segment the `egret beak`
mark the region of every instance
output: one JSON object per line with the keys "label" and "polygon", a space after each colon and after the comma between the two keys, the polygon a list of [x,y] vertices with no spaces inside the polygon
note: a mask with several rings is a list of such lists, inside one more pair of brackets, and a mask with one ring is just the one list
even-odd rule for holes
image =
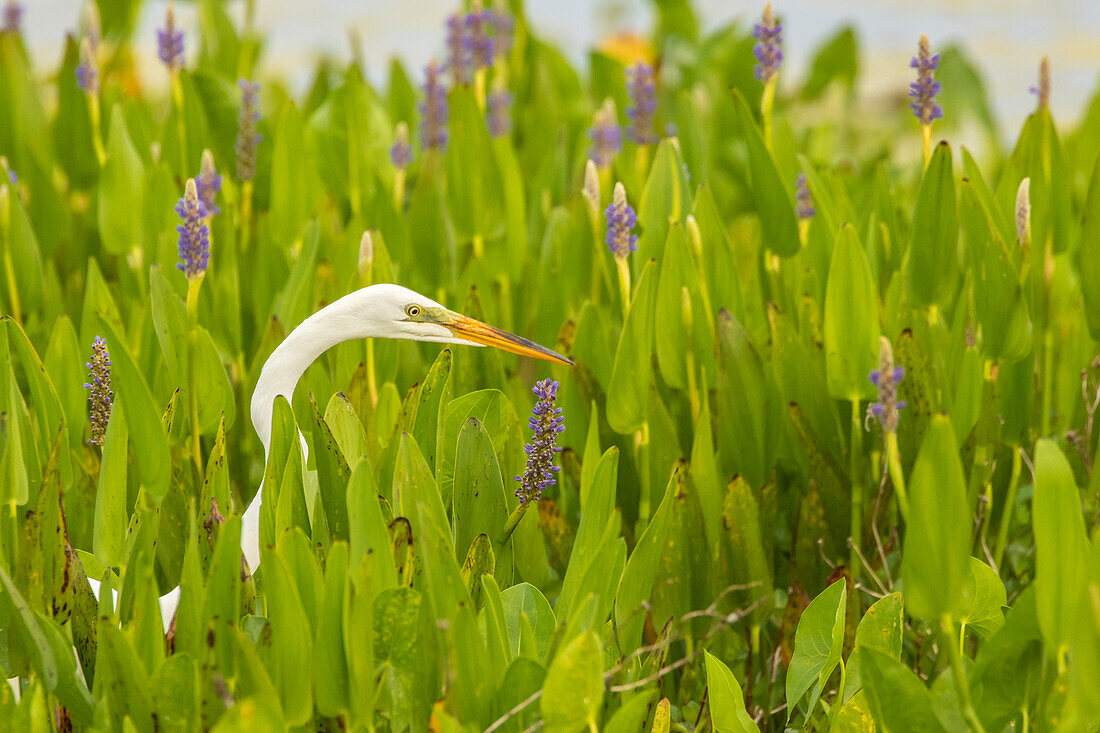
{"label": "egret beak", "polygon": [[571,365],[575,363],[570,359],[538,344],[484,323],[459,314],[451,314],[450,320],[443,323],[455,336],[464,340],[524,356]]}

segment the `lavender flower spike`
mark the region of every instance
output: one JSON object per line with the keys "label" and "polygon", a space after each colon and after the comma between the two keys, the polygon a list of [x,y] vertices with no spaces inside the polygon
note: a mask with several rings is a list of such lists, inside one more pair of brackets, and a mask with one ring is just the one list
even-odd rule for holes
{"label": "lavender flower spike", "polygon": [[918,120],[924,125],[929,125],[933,120],[942,118],[943,114],[941,107],[935,103],[935,97],[941,88],[940,83],[933,80],[933,72],[938,68],[939,60],[939,54],[932,55],[927,35],[922,34],[920,39],[917,56],[912,58],[910,67],[918,70],[918,77],[916,81],[911,83],[908,94],[914,100],[910,106]]}
{"label": "lavender flower spike", "polygon": [[254,180],[256,169],[256,149],[263,137],[257,131],[257,126],[260,116],[258,96],[260,85],[243,78],[237,81],[242,93],[238,119],[238,134],[235,147],[237,179],[243,182]]}
{"label": "lavender flower spike", "polygon": [[510,109],[513,99],[511,95],[504,86],[497,84],[488,99],[486,115],[488,129],[491,137],[496,138],[510,135],[512,127]]}
{"label": "lavender flower spike", "polygon": [[469,84],[472,78],[472,64],[473,42],[468,24],[464,15],[460,14],[453,14],[446,20],[447,32],[446,36],[447,56],[447,67],[451,75],[452,85],[457,86]]}
{"label": "lavender flower spike", "polygon": [[405,122],[401,122],[396,126],[395,135],[395,140],[390,150],[391,161],[395,168],[403,170],[407,168],[411,162],[412,158],[412,149],[409,143],[409,137],[408,126]]}
{"label": "lavender flower spike", "polygon": [[80,62],[75,71],[78,87],[91,97],[97,94],[99,89],[98,74],[94,52],[89,38],[84,38],[80,45]]}
{"label": "lavender flower spike", "polygon": [[606,241],[610,250],[616,257],[624,260],[629,254],[637,249],[637,236],[631,233],[637,222],[635,211],[627,202],[624,185],[619,181],[614,188],[613,199],[605,211],[607,223],[607,234]]}
{"label": "lavender flower spike", "polygon": [[589,157],[601,168],[608,168],[622,148],[622,138],[613,99],[607,98],[595,115],[593,125],[588,132],[588,136],[592,142],[589,152]]}
{"label": "lavender flower spike", "polygon": [[206,208],[199,196],[195,179],[187,179],[184,197],[179,200],[175,210],[182,220],[182,224],[177,227],[179,238],[178,250],[180,261],[177,267],[184,272],[189,281],[204,275],[209,263],[209,229],[204,220],[207,216]]}
{"label": "lavender flower spike", "polygon": [[813,217],[816,213],[808,186],[804,174],[799,173],[796,179],[796,215],[798,219],[808,219]]}
{"label": "lavender flower spike", "polygon": [[643,62],[639,62],[627,70],[627,89],[632,105],[625,110],[632,123],[627,133],[631,140],[638,145],[653,144],[658,140],[654,132],[654,117],[657,105],[656,90],[653,67]]}
{"label": "lavender flower spike", "polygon": [[173,8],[170,3],[166,9],[165,28],[157,30],[158,56],[170,71],[180,68],[183,64],[184,42],[184,32],[176,27]]}
{"label": "lavender flower spike", "polygon": [[878,401],[869,405],[866,420],[868,424],[872,418],[877,419],[885,433],[896,433],[899,420],[899,411],[906,406],[906,402],[897,400],[897,386],[904,377],[904,367],[895,366],[891,344],[887,338],[880,336],[879,368],[870,372],[870,381],[879,389]]}
{"label": "lavender flower spike", "polygon": [[92,358],[84,365],[89,371],[88,377],[89,382],[82,384],[89,392],[88,398],[90,433],[89,444],[102,445],[113,403],[114,394],[111,388],[111,364],[110,355],[105,341],[97,335],[94,340]]}
{"label": "lavender flower spike", "polygon": [[3,25],[0,29],[5,32],[18,34],[21,29],[21,22],[23,11],[22,6],[15,0],[8,0],[5,5],[3,11]]}
{"label": "lavender flower spike", "polygon": [[522,476],[514,477],[521,485],[515,492],[521,503],[538,502],[544,490],[555,484],[554,473],[561,469],[554,465],[554,455],[562,450],[555,445],[555,436],[565,430],[563,422],[562,410],[554,405],[559,382],[546,379],[535,385],[532,391],[539,397],[529,420],[529,425],[534,434],[532,440],[524,447],[528,457],[526,468]]}
{"label": "lavender flower spike", "polygon": [[220,213],[220,209],[215,202],[216,196],[221,190],[222,176],[216,172],[212,152],[206,148],[202,153],[200,174],[196,180],[198,195],[205,208],[208,218]]}
{"label": "lavender flower spike", "polygon": [[758,42],[754,45],[753,52],[758,62],[754,69],[756,79],[766,84],[776,76],[783,58],[783,54],[780,45],[782,41],[782,25],[776,22],[772,10],[771,3],[766,3],[763,12],[761,22],[754,25],[752,35]]}
{"label": "lavender flower spike", "polygon": [[502,2],[499,7],[491,12],[494,31],[494,39],[493,48],[496,58],[504,58],[511,52],[514,42],[515,18],[503,6]]}
{"label": "lavender flower spike", "polygon": [[489,35],[489,31],[495,28],[495,15],[492,10],[483,8],[478,0],[474,0],[472,11],[465,15],[465,24],[470,42],[471,61],[474,69],[483,69],[488,67],[492,64],[495,54],[495,45],[496,37]]}
{"label": "lavender flower spike", "polygon": [[425,149],[438,149],[442,151],[446,146],[448,135],[447,130],[448,108],[446,91],[443,86],[440,67],[433,61],[425,69],[426,78],[422,88],[426,97],[417,105],[422,117],[420,128],[421,146]]}

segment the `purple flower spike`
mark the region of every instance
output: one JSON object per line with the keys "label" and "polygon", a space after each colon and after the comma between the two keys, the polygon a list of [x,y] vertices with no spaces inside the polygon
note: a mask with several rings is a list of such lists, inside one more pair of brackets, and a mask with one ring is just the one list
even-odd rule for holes
{"label": "purple flower spike", "polygon": [[878,401],[869,405],[866,421],[868,426],[872,418],[877,419],[885,433],[896,433],[899,421],[899,411],[905,407],[906,403],[897,399],[897,386],[903,380],[905,372],[904,367],[894,365],[892,348],[888,339],[880,337],[879,368],[870,372],[870,380],[878,390]]}
{"label": "purple flower spike", "polygon": [[588,132],[588,136],[592,142],[589,152],[589,157],[601,168],[609,167],[622,148],[622,140],[621,129],[618,123],[613,99],[608,98],[600,109],[595,114],[593,125]]}
{"label": "purple flower spike", "polygon": [[754,46],[753,51],[758,63],[754,68],[756,80],[766,83],[773,79],[777,73],[783,59],[783,55],[780,45],[782,41],[782,25],[776,22],[772,11],[771,4],[767,3],[764,8],[761,22],[754,25],[752,36],[758,41]]}
{"label": "purple flower spike", "polygon": [[635,143],[641,145],[656,143],[657,138],[654,132],[654,117],[657,105],[656,90],[653,67],[641,61],[627,70],[627,89],[632,105],[625,110],[632,123],[628,131],[630,139]]}
{"label": "purple flower spike", "polygon": [[464,22],[470,45],[470,59],[474,69],[483,69],[491,65],[495,55],[496,35],[490,35],[490,31],[496,29],[495,14],[491,9],[483,9],[476,1],[472,11],[466,14]]}
{"label": "purple flower spike", "polygon": [[86,38],[81,41],[79,58],[80,62],[75,71],[78,87],[90,96],[97,94],[99,89],[98,74],[93,48],[90,39]]}
{"label": "purple flower spike", "polygon": [[217,194],[221,191],[222,176],[216,172],[213,157],[210,149],[205,149],[202,156],[200,174],[196,180],[196,185],[199,198],[205,208],[207,216],[211,217],[221,212],[215,202]]}
{"label": "purple flower spike", "polygon": [[20,33],[23,10],[22,6],[15,0],[8,0],[5,5],[3,11],[3,25],[1,31],[17,34]]}
{"label": "purple flower spike", "polygon": [[504,57],[511,52],[514,40],[515,20],[511,14],[505,10],[499,9],[495,11],[491,11],[494,30],[494,49],[496,57]]}
{"label": "purple flower spike", "polygon": [[637,222],[636,214],[633,208],[628,204],[623,184],[619,181],[614,188],[613,199],[605,211],[607,226],[607,234],[606,241],[610,250],[616,257],[625,259],[629,254],[637,249],[637,236],[631,233]]}
{"label": "purple flower spike", "polygon": [[800,173],[797,177],[796,182],[796,216],[800,219],[808,219],[813,217],[816,213],[808,186],[804,175]]}
{"label": "purple flower spike", "polygon": [[425,98],[417,105],[422,117],[420,128],[421,145],[423,149],[445,149],[448,137],[447,129],[448,111],[447,94],[443,86],[441,68],[433,61],[425,69],[426,78],[422,88]]}
{"label": "purple flower spike", "polygon": [[513,99],[511,94],[504,87],[498,87],[489,95],[486,114],[488,130],[493,139],[509,135],[512,128],[510,109]]}
{"label": "purple flower spike", "polygon": [[920,40],[918,50],[918,56],[912,58],[910,67],[918,70],[918,77],[916,81],[910,84],[908,95],[914,99],[910,106],[918,120],[925,125],[929,125],[933,120],[942,118],[943,114],[942,108],[935,103],[935,97],[941,88],[940,83],[933,80],[933,72],[938,68],[939,54],[931,55],[929,41],[926,35],[922,34]]}
{"label": "purple flower spike", "polygon": [[409,143],[409,136],[408,127],[405,121],[397,124],[395,135],[395,140],[390,151],[391,161],[395,168],[403,170],[407,168],[411,162],[412,158],[412,149]]}
{"label": "purple flower spike", "polygon": [[448,17],[446,24],[447,67],[451,75],[452,85],[457,86],[469,84],[472,78],[472,64],[473,40],[465,16],[460,14],[455,14]]}
{"label": "purple flower spike", "polygon": [[178,250],[180,261],[177,266],[189,280],[204,275],[209,263],[209,229],[204,220],[207,216],[207,210],[199,196],[195,179],[187,179],[184,197],[180,199],[175,210],[183,222],[177,228],[179,235]]}
{"label": "purple flower spike", "polygon": [[91,360],[84,365],[89,370],[88,381],[82,386],[89,391],[88,400],[90,431],[89,444],[102,445],[113,403],[114,394],[111,388],[111,364],[110,355],[105,341],[97,335],[94,340]]}
{"label": "purple flower spike", "polygon": [[181,67],[183,63],[184,45],[184,32],[176,27],[175,22],[173,8],[169,5],[166,12],[165,28],[157,30],[158,52],[158,57],[171,71]]}
{"label": "purple flower spike", "polygon": [[513,477],[522,485],[515,492],[521,503],[538,502],[544,490],[555,484],[554,473],[561,469],[554,465],[554,455],[562,450],[555,445],[555,436],[565,430],[562,410],[554,405],[559,382],[546,379],[535,385],[532,391],[539,397],[529,420],[529,426],[534,434],[531,441],[524,447],[528,458],[526,468],[522,476]]}
{"label": "purple flower spike", "polygon": [[243,182],[254,180],[256,169],[256,152],[258,144],[262,141],[262,136],[257,131],[257,125],[260,118],[259,101],[259,84],[242,78],[237,81],[242,94],[238,120],[238,134],[235,147],[237,179]]}

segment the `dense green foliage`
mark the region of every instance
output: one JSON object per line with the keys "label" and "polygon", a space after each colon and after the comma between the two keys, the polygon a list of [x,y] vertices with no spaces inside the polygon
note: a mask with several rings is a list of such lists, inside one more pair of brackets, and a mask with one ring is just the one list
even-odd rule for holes
{"label": "dense green foliage", "polygon": [[[537,37],[514,0],[515,43],[485,76],[451,89],[447,151],[416,150],[406,178],[389,160],[397,122],[417,130],[420,74],[393,63],[384,88],[373,88],[358,66],[319,65],[303,98],[263,74],[261,38],[234,28],[218,0],[199,0],[199,33],[165,95],[146,93],[135,80],[130,40],[139,0],[104,3],[97,94],[77,89],[78,41],[70,39],[56,76],[34,71],[18,33],[0,32],[0,309],[0,671],[21,689],[0,686],[0,722],[11,730],[441,730],[774,731],[1095,730],[1100,723],[1100,551],[1095,416],[1100,394],[1100,97],[1071,129],[1039,105],[1009,151],[1001,151],[979,77],[956,48],[941,56],[945,136],[922,164],[921,133],[902,96],[869,114],[852,92],[859,73],[857,41],[847,29],[820,46],[800,89],[784,84],[773,105],[753,74],[753,40],[746,24],[707,33],[679,0],[655,2],[659,144],[626,146],[601,173],[598,207],[581,193],[593,113],[611,96],[625,123],[628,43],[592,55],[582,71]],[[527,360],[491,350],[384,340],[343,342],[309,368],[291,404],[278,401],[268,460],[248,418],[260,366],[286,333],[316,309],[370,282],[395,282],[573,357],[576,367]],[[559,479],[507,537],[536,379],[555,378],[565,418]],[[191,288],[177,265],[176,204],[207,148],[224,176],[206,278]],[[97,335],[110,347],[115,400],[102,445],[91,445],[84,365]],[[240,76],[264,81],[255,182],[234,176]],[[638,213],[638,247],[622,268],[605,246],[604,209],[618,180]],[[870,380],[884,337],[903,373],[896,435],[866,410],[890,402]],[[239,514],[264,482],[263,562],[255,577],[241,571]],[[484,123],[485,89],[496,84],[514,95],[512,133],[493,137]],[[990,144],[979,156],[950,145],[950,131],[964,122],[987,130]],[[165,636],[156,598],[180,584],[181,605]],[[794,181],[803,173],[817,213],[798,219]],[[121,592],[94,600],[86,576]],[[1026,207],[1016,201],[1022,179],[1030,179]],[[303,467],[297,430],[310,447]]]}

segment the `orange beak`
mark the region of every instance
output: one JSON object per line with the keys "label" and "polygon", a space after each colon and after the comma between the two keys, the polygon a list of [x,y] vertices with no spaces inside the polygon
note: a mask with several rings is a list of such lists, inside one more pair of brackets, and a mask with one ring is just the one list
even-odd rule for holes
{"label": "orange beak", "polygon": [[442,323],[457,337],[471,342],[527,357],[551,361],[569,365],[575,364],[570,359],[536,343],[481,322],[455,313],[449,323]]}

